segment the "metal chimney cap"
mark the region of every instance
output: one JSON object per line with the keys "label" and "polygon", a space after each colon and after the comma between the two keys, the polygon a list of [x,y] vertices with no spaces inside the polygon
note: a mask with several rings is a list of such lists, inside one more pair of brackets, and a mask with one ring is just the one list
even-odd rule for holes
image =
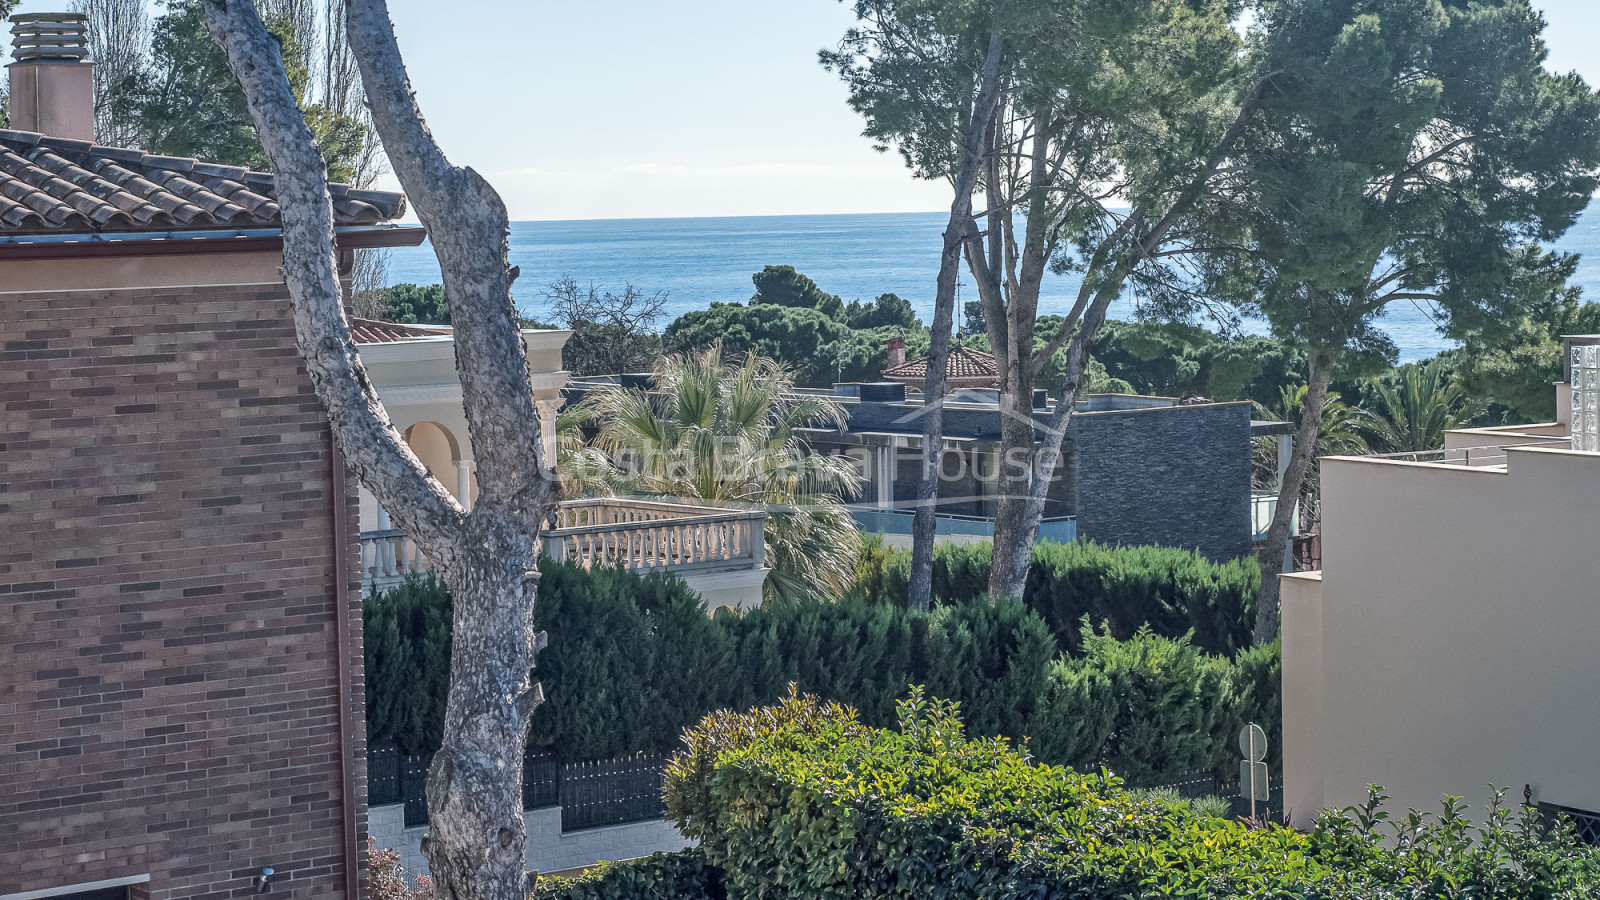
{"label": "metal chimney cap", "polygon": [[13,54],[17,62],[46,61],[82,62],[88,57],[88,28],[86,15],[80,13],[58,12],[26,14],[12,17]]}

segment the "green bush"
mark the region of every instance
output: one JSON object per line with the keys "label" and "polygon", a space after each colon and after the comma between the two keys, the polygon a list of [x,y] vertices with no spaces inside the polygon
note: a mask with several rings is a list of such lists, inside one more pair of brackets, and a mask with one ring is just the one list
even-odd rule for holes
{"label": "green bush", "polygon": [[579,876],[568,878],[541,878],[538,883],[536,897],[557,900],[719,900],[725,896],[719,871],[706,865],[704,857],[696,848],[672,853],[656,853],[648,857],[618,862],[602,862]]}
{"label": "green bush", "polygon": [[[778,701],[791,687],[852,706],[866,725],[890,726],[908,684],[920,684],[968,709],[972,732],[1028,740],[1028,751],[1042,762],[1091,769],[1104,765],[1133,780],[1151,781],[1202,769],[1232,772],[1235,736],[1246,720],[1263,724],[1277,749],[1278,677],[1276,647],[1248,651],[1231,660],[1207,654],[1185,638],[1163,638],[1147,628],[1120,642],[1104,627],[1080,631],[1077,655],[1066,656],[1043,618],[1018,600],[948,604],[924,613],[853,597],[834,603],[797,603],[707,617],[700,600],[677,577],[594,570],[544,560],[535,621],[551,637],[535,672],[547,699],[533,717],[528,742],[569,760],[602,759],[639,752],[672,753],[682,732],[714,709],[744,709]],[[367,601],[368,737],[376,745],[395,739],[410,753],[429,752],[438,746],[448,679],[450,600],[441,583],[422,578]]]}
{"label": "green bush", "polygon": [[451,614],[448,593],[443,583],[431,573],[411,577],[398,586],[366,600],[363,605],[363,632],[368,742],[376,746],[395,741],[407,753],[432,752],[440,743],[448,684],[451,641]]}
{"label": "green bush", "polygon": [[[1439,816],[1407,815],[1400,820],[1398,846],[1375,828],[1378,801],[1344,815],[1329,813],[1308,835],[1280,826],[1255,827],[1163,798],[1135,796],[1107,773],[1087,774],[1032,763],[1002,739],[972,739],[964,733],[954,705],[916,695],[901,705],[898,730],[873,729],[804,697],[789,698],[778,709],[710,722],[689,737],[718,747],[712,757],[674,765],[668,775],[669,817],[699,842],[707,862],[722,869],[728,896],[828,900],[850,898],[1072,897],[1077,898],[1292,898],[1567,898],[1592,897],[1600,887],[1600,852],[1579,845],[1568,831],[1546,835],[1531,810],[1514,816],[1495,802],[1480,834],[1472,834],[1453,797]],[[703,787],[673,794],[688,777]]]}
{"label": "green bush", "polygon": [[[1107,623],[1113,635],[1126,640],[1147,624],[1157,635],[1176,638],[1192,632],[1195,644],[1212,653],[1229,655],[1250,646],[1260,581],[1259,567],[1249,558],[1214,564],[1192,551],[1156,546],[1111,547],[1080,540],[1069,544],[1041,543],[1034,548],[1023,600],[1043,617],[1065,649],[1079,652],[1080,621],[1086,616],[1094,623]],[[964,545],[940,545],[935,548],[933,595],[944,603],[965,604],[986,596],[993,550],[988,542]],[[872,601],[904,605],[910,573],[910,553],[876,550],[861,566],[863,596]]]}

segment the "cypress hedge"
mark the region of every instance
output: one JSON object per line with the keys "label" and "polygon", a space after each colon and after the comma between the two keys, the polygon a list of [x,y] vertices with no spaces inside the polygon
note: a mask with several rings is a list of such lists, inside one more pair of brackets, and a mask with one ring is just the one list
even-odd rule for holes
{"label": "cypress hedge", "polygon": [[[1260,581],[1259,568],[1251,557],[1215,564],[1192,551],[1156,546],[1115,547],[1081,541],[1065,544],[1046,542],[1035,546],[1022,600],[1040,615],[1068,652],[1078,652],[1082,618],[1107,625],[1112,635],[1125,640],[1146,625],[1160,636],[1177,638],[1190,633],[1195,644],[1211,653],[1230,655],[1250,646]],[[986,596],[993,548],[987,543],[935,546],[932,595],[946,603],[968,603]],[[910,552],[883,549],[880,543],[864,551],[858,589],[867,600],[904,606],[910,571]]]}
{"label": "cypress hedge", "polygon": [[[1103,764],[1140,781],[1205,769],[1227,774],[1237,757],[1233,738],[1246,720],[1261,723],[1277,748],[1277,652],[1272,646],[1226,658],[1207,653],[1185,637],[1167,638],[1146,625],[1120,641],[1109,626],[1079,628],[1075,654],[1067,654],[1045,619],[1021,601],[947,603],[923,613],[855,596],[835,603],[800,603],[708,617],[698,597],[673,575],[594,570],[544,560],[535,624],[551,636],[535,672],[548,700],[534,715],[528,741],[568,760],[603,759],[642,751],[669,754],[678,748],[682,732],[712,709],[745,709],[778,701],[791,686],[850,705],[867,725],[889,726],[910,684],[924,685],[933,694],[960,703],[974,733],[1027,739],[1030,752],[1043,761],[1090,770]],[[408,752],[428,752],[438,746],[448,678],[450,601],[442,583],[424,577],[366,602],[368,735],[373,744],[395,741]]]}

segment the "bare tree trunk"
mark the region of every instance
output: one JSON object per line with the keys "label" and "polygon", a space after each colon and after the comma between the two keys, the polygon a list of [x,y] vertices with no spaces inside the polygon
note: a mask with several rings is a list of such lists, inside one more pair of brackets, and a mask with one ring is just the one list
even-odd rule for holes
{"label": "bare tree trunk", "polygon": [[1275,511],[1259,560],[1262,575],[1253,643],[1258,645],[1272,642],[1278,637],[1280,618],[1280,578],[1284,565],[1286,545],[1289,539],[1296,505],[1315,457],[1315,449],[1329,386],[1332,361],[1323,359],[1319,352],[1311,352],[1308,361],[1308,390],[1299,427],[1293,437],[1294,443],[1289,464],[1282,478]]}
{"label": "bare tree trunk", "polygon": [[[1040,291],[1051,251],[1045,234],[1049,224],[1048,153],[1051,138],[1043,129],[1035,135],[1030,155],[1029,194],[1027,220],[1020,254],[1015,245],[1010,204],[991,201],[990,228],[999,225],[1005,240],[991,241],[987,267],[993,302],[985,298],[987,308],[994,305],[1005,323],[1004,331],[990,336],[1000,371],[999,409],[1001,417],[999,492],[994,521],[993,553],[988,590],[992,598],[1022,597],[1040,520],[1029,520],[1027,510],[1035,475],[1037,436],[1032,397],[1038,366],[1035,359],[1034,334]],[[1010,300],[1001,308],[1000,273],[1004,272]]]}
{"label": "bare tree trunk", "polygon": [[[1090,347],[1103,324],[1108,308],[1135,267],[1155,253],[1182,216],[1187,216],[1231,151],[1258,108],[1263,85],[1258,82],[1244,99],[1239,112],[1206,161],[1171,202],[1164,215],[1145,231],[1147,212],[1137,207],[1098,247],[1086,269],[1078,300],[1061,329],[1032,360],[1035,374],[1046,366],[1058,347],[1069,338],[1067,366],[1057,405],[1039,435],[1040,444],[1019,528],[1011,534],[1004,548],[997,543],[995,568],[1004,570],[1007,576],[1003,584],[991,579],[991,592],[998,596],[1022,596],[1032,549],[1042,521],[1050,487],[1062,454],[1062,446],[1089,359]],[[1133,246],[1121,246],[1130,239]]]}
{"label": "bare tree trunk", "polygon": [[954,195],[947,227],[944,233],[924,392],[925,409],[922,421],[922,454],[912,532],[913,544],[912,567],[908,588],[908,605],[917,610],[931,607],[932,593],[933,551],[936,529],[936,506],[942,450],[945,379],[961,253],[972,211],[972,197],[984,151],[984,142],[997,105],[1004,41],[996,21],[991,36],[972,111],[961,136],[961,157],[953,181]]}
{"label": "bare tree trunk", "polygon": [[337,279],[327,171],[288,84],[278,47],[248,0],[204,0],[208,30],[224,49],[241,84],[272,167],[284,224],[284,275],[293,301],[298,342],[317,393],[327,409],[334,432],[357,476],[440,569],[451,591],[454,608],[451,677],[442,746],[430,767],[427,792],[433,831],[424,847],[440,899],[525,900],[525,836],[520,785],[527,721],[543,695],[529,676],[543,638],[534,634],[532,619],[538,576],[534,561],[540,527],[558,495],[554,471],[547,466],[510,287],[512,277],[506,259],[507,216],[499,197],[475,172],[450,165],[433,141],[415,105],[384,4],[379,0],[351,0],[347,8],[349,33],[372,103],[374,121],[420,217],[434,238],[455,328],[455,350],[481,493],[473,511],[467,514],[414,456],[392,426],[368,381],[349,333]]}
{"label": "bare tree trunk", "polygon": [[95,141],[103,145],[117,147],[137,146],[141,139],[138,123],[118,114],[112,102],[113,93],[124,80],[141,72],[145,67],[150,37],[146,0],[75,0],[71,9],[87,15],[89,52],[93,61]]}

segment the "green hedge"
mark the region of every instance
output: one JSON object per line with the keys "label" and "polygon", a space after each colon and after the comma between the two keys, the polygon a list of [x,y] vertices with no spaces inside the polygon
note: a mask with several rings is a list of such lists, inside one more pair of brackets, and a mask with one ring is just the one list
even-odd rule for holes
{"label": "green hedge", "polygon": [[[836,603],[804,603],[707,618],[699,599],[672,575],[639,577],[615,570],[589,571],[545,560],[535,620],[551,637],[535,672],[548,700],[534,715],[528,742],[567,759],[602,759],[640,751],[672,753],[683,730],[712,710],[770,704],[785,695],[789,685],[852,705],[867,725],[892,725],[897,702],[913,682],[964,705],[975,733],[1030,739],[1030,751],[1043,761],[1091,769],[1103,764],[1141,782],[1206,768],[1227,774],[1237,757],[1233,739],[1245,720],[1265,726],[1277,753],[1277,648],[1249,651],[1232,660],[1207,654],[1184,638],[1168,639],[1143,628],[1122,642],[1103,629],[1076,634],[1077,655],[1066,655],[1041,616],[1015,600],[943,605],[925,613],[851,597]],[[436,581],[419,580],[368,601],[368,736],[374,745],[395,739],[411,753],[437,748],[448,679],[449,596]]]}
{"label": "green hedge", "polygon": [[782,897],[798,900],[1003,897],[1146,898],[1393,900],[1400,898],[1581,898],[1600,893],[1600,851],[1579,845],[1569,832],[1545,833],[1534,810],[1508,811],[1497,798],[1479,831],[1463,817],[1458,799],[1448,798],[1442,815],[1398,817],[1401,841],[1380,825],[1379,793],[1363,808],[1325,815],[1310,833],[1214,818],[1185,804],[1129,793],[1117,778],[1034,764],[1003,740],[969,739],[950,705],[916,696],[903,704],[898,730],[868,728],[847,711],[803,696],[747,715],[713,715],[687,737],[688,747],[668,769],[667,814],[721,873],[731,898]]}
{"label": "green hedge", "polygon": [[673,853],[656,853],[648,857],[619,862],[602,862],[579,876],[568,878],[539,878],[536,897],[557,900],[720,900],[725,897],[719,870],[706,865],[704,855],[694,848]]}
{"label": "green hedge", "polygon": [[[1065,648],[1076,653],[1081,619],[1107,624],[1115,637],[1128,638],[1146,624],[1158,635],[1176,638],[1192,632],[1194,643],[1208,651],[1226,656],[1250,646],[1260,583],[1259,568],[1251,558],[1213,564],[1193,551],[1154,546],[1112,547],[1081,541],[1068,544],[1044,543],[1035,546],[1023,600],[1044,618]],[[986,596],[993,550],[989,542],[963,545],[940,545],[935,548],[933,595],[945,603],[967,603]],[[859,588],[868,600],[904,605],[910,573],[910,552],[870,548],[863,562]]]}

